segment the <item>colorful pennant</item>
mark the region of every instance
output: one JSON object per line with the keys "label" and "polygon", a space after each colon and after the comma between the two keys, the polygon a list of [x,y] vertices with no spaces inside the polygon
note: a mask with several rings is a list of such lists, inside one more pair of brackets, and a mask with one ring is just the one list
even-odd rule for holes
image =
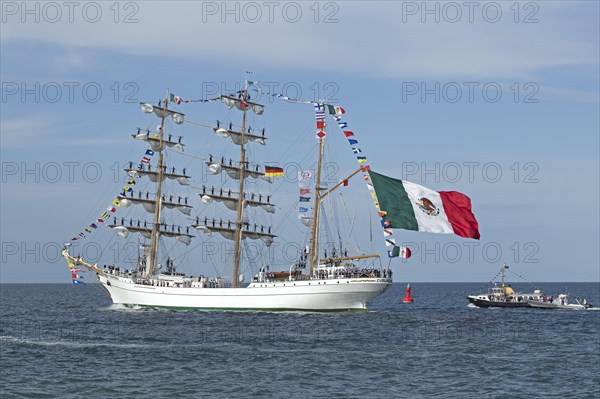
{"label": "colorful pennant", "polygon": [[327,135],[324,131],[325,127],[325,113],[324,109],[325,105],[320,103],[314,104],[316,123],[316,130],[317,128],[316,136],[317,138],[322,139]]}
{"label": "colorful pennant", "polygon": [[298,173],[299,187],[299,218],[305,225],[309,226],[309,217],[305,215],[309,211],[307,203],[311,203],[311,189],[303,185],[308,184],[311,179],[312,175],[310,171],[301,171]]}
{"label": "colorful pennant", "polygon": [[369,176],[367,172],[370,170],[370,165],[365,165],[368,161],[367,157],[361,154],[364,152],[358,146],[358,141],[354,132],[348,129],[348,123],[342,120],[341,115],[346,113],[345,109],[341,107],[331,105],[327,105],[328,110],[342,131],[350,146],[353,154],[356,156],[357,161],[360,166],[365,181],[379,215],[385,238],[386,246],[393,248],[387,251],[390,258],[397,257],[409,258],[411,253],[409,248],[397,246],[395,238],[388,238],[393,234],[392,230],[388,229],[391,225],[390,221],[385,218],[387,213],[380,210],[378,200]]}
{"label": "colorful pennant", "polygon": [[[111,213],[115,213],[117,209],[116,207],[120,207],[122,204],[118,197],[115,197],[108,208],[101,214],[99,218],[95,219],[97,223],[105,223],[105,220],[110,219]],[[93,222],[77,235],[70,239],[74,241],[86,238],[86,236],[83,232],[91,233],[93,229],[97,229],[98,225],[94,222]],[[131,192],[136,184],[136,180],[132,178],[128,180],[127,184],[122,189],[121,194],[124,195],[128,192]],[[150,163],[151,159],[150,157],[156,153],[152,150],[148,148],[141,159],[141,163]],[[84,284],[82,281],[78,283]]]}
{"label": "colorful pennant", "polygon": [[84,285],[86,284],[82,281],[85,277],[77,273],[82,271],[77,267],[77,265],[76,264],[69,262],[68,265],[71,276],[72,282],[72,284],[80,284]]}

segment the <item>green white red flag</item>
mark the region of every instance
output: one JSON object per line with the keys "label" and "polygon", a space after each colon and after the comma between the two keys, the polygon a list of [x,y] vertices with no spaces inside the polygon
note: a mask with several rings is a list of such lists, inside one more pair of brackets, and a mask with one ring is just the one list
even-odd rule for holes
{"label": "green white red flag", "polygon": [[387,229],[394,228],[436,233],[454,234],[467,238],[479,239],[478,223],[472,211],[470,197],[455,191],[442,191],[438,192],[416,184],[382,175],[369,170],[369,175],[375,190],[380,210],[383,215],[382,225]]}

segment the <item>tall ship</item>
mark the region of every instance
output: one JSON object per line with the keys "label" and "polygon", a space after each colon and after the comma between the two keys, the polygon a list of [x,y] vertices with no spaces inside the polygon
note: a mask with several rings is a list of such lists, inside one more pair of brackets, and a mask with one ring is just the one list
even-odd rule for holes
{"label": "tall ship", "polygon": [[[334,192],[354,177],[362,176],[367,185],[365,199],[371,197],[381,221],[389,257],[410,257],[410,249],[399,246],[391,236],[393,227],[425,231],[413,213],[414,225],[403,226],[395,213],[395,197],[389,193],[390,187],[403,182],[372,172],[353,132],[346,130],[347,123],[342,120],[343,108],[320,101],[298,101],[279,95],[289,102],[309,103],[314,108],[317,130],[316,166],[313,171],[297,173],[300,186],[298,209],[299,223],[304,229],[304,244],[295,261],[282,265],[266,262],[259,264],[248,255],[250,244],[267,248],[280,239],[276,230],[265,221],[278,209],[274,196],[259,188],[261,184],[268,185],[285,172],[282,167],[262,165],[247,157],[253,146],[268,144],[264,129],[252,130],[248,117],[260,118],[266,108],[251,97],[253,82],[247,81],[240,91],[197,102],[221,101],[231,112],[240,112],[238,121],[217,122],[205,127],[225,144],[229,152],[239,149],[235,160],[222,154],[214,155],[204,148],[190,156],[182,137],[174,134],[174,128],[188,121],[176,106],[193,100],[184,100],[170,93],[156,105],[141,103],[141,111],[159,118],[160,122],[156,129],[139,129],[131,136],[143,146],[140,161],[130,161],[124,169],[126,184],[107,209],[85,229],[66,243],[62,253],[69,266],[73,283],[85,283],[81,271],[91,271],[116,305],[182,309],[343,311],[366,309],[369,301],[386,291],[392,283],[390,262],[384,266],[379,254],[368,253],[346,246],[338,233],[332,233],[324,205]],[[75,245],[102,226],[110,227],[119,237],[131,240],[136,233],[139,244],[137,262],[126,265],[98,265],[74,253]],[[346,137],[358,162],[358,168],[334,183],[323,178],[323,158],[326,146],[326,113],[334,118]],[[201,274],[189,275],[180,271],[183,260],[192,266],[201,266],[206,257],[196,253],[206,249],[190,245],[194,239],[220,241],[234,259],[222,259],[225,272],[212,276]],[[476,220],[473,232],[458,234],[447,219],[441,202],[423,197],[414,199],[414,207],[434,217],[440,215],[446,217],[441,231],[478,239]],[[194,168],[177,168],[175,161],[180,155],[200,159],[214,184],[195,184]],[[174,192],[178,187],[196,190],[195,196],[183,196]],[[242,270],[255,269],[247,282]],[[148,217],[136,218],[131,216],[135,209]],[[372,212],[366,200],[364,210]],[[219,215],[210,214],[219,208]],[[387,201],[387,210],[381,207]]]}

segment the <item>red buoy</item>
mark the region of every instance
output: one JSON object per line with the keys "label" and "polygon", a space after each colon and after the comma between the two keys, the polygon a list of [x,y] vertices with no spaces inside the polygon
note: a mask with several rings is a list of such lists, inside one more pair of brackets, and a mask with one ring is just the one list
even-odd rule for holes
{"label": "red buoy", "polygon": [[411,289],[410,284],[407,284],[406,293],[405,297],[403,299],[403,303],[411,303],[413,302],[413,298],[411,296]]}

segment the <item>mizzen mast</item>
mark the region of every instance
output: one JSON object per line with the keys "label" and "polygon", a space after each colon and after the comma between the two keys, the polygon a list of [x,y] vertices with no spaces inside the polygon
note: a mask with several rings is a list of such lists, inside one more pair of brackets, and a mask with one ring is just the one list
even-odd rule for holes
{"label": "mizzen mast", "polygon": [[162,204],[162,193],[163,167],[163,144],[165,120],[168,110],[168,94],[165,99],[163,112],[162,112],[160,129],[159,134],[159,155],[157,169],[158,174],[157,185],[156,202],[154,216],[154,220],[151,237],[150,258],[146,271],[147,275],[152,276],[155,269],[158,250],[158,245],[160,234],[160,220]]}
{"label": "mizzen mast", "polygon": [[242,91],[242,98],[241,103],[243,110],[241,129],[240,158],[239,181],[239,196],[237,204],[237,217],[235,235],[235,247],[232,280],[232,285],[235,289],[239,287],[239,267],[241,255],[241,247],[243,223],[244,184],[246,164],[245,155],[245,137],[247,109],[248,94],[248,83],[246,78],[245,88]]}

